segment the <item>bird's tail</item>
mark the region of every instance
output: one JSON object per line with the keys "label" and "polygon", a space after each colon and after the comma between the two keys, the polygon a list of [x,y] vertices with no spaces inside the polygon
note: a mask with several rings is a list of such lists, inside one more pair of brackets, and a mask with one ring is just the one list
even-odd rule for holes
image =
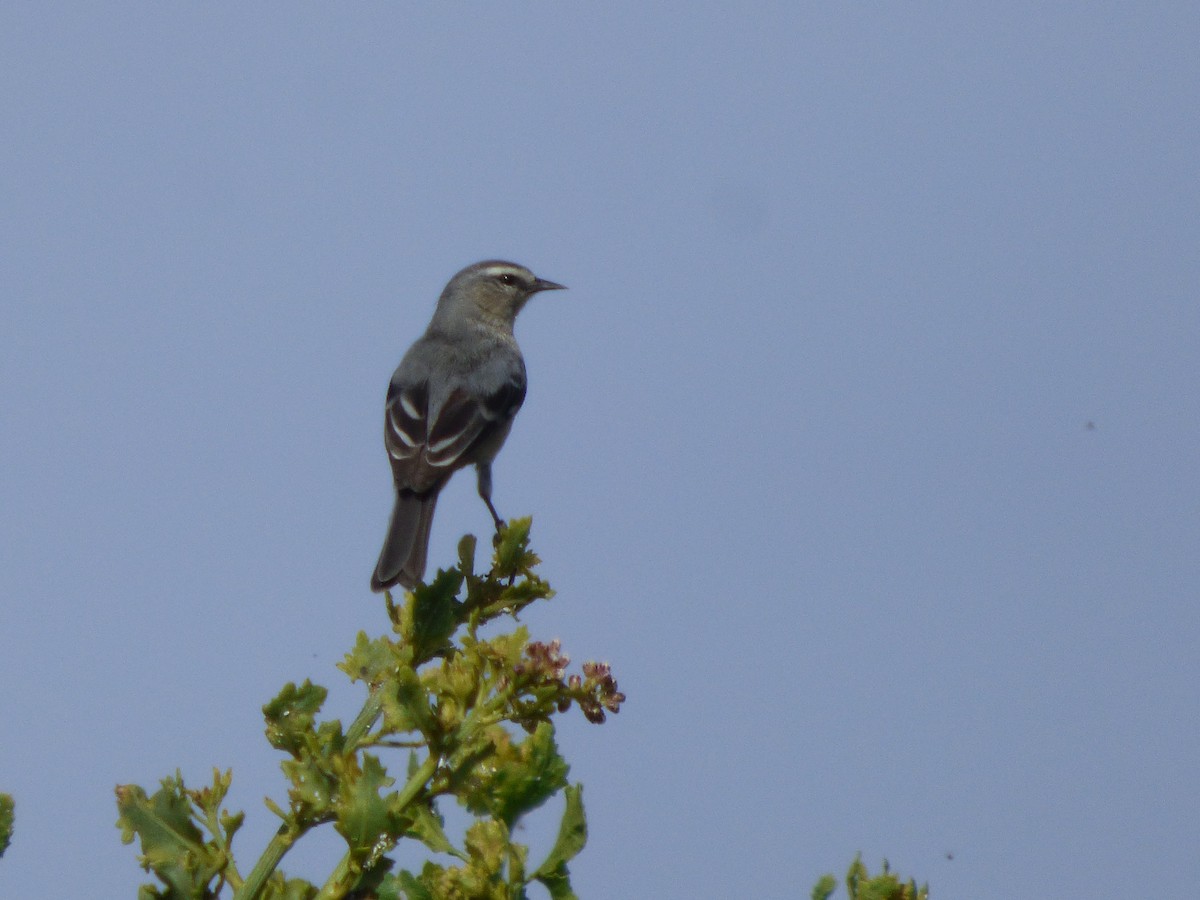
{"label": "bird's tail", "polygon": [[397,494],[391,521],[371,582],[371,590],[378,592],[398,584],[410,589],[423,579],[426,562],[431,526],[438,494],[436,490],[423,495],[402,489]]}

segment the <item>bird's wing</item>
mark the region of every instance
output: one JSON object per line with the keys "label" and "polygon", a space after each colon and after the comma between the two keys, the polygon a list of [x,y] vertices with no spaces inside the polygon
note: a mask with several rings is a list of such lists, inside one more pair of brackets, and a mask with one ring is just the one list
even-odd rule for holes
{"label": "bird's wing", "polygon": [[525,384],[510,381],[488,396],[476,396],[461,387],[454,388],[430,418],[428,385],[425,381],[414,385],[392,385],[386,407],[385,440],[397,485],[419,493],[438,487],[458,468],[477,462],[476,453],[498,429],[506,428],[524,400]]}

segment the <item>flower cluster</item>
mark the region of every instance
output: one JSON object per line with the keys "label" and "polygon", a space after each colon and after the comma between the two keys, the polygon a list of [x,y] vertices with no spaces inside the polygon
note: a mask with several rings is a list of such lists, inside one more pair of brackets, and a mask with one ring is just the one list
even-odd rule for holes
{"label": "flower cluster", "polygon": [[616,714],[626,697],[619,690],[608,663],[587,661],[582,665],[583,675],[575,674],[564,677],[571,658],[561,651],[561,642],[557,639],[547,643],[532,641],[524,647],[524,659],[513,666],[513,672],[524,684],[548,687],[557,695],[556,706],[559,712],[565,712],[574,701],[589,721],[598,724],[606,720],[606,711]]}
{"label": "flower cluster", "polygon": [[605,710],[614,714],[619,712],[621,703],[625,701],[625,695],[618,690],[617,683],[607,663],[590,661],[583,664],[584,679],[581,686],[578,676],[570,676],[569,685],[573,692],[580,692],[583,696],[576,699],[588,721],[598,724],[606,720]]}
{"label": "flower cluster", "polygon": [[528,663],[518,663],[512,668],[517,675],[531,675],[537,678],[555,681],[561,681],[566,668],[570,662],[570,658],[561,652],[561,642],[556,638],[548,644],[536,641],[531,642],[525,646],[525,654],[529,659]]}

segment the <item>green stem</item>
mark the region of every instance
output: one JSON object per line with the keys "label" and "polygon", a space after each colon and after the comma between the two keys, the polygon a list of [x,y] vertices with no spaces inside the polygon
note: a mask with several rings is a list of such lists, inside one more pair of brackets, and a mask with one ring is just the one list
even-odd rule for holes
{"label": "green stem", "polygon": [[285,823],[278,831],[243,883],[234,893],[233,900],[254,900],[268,879],[300,834],[293,834]]}
{"label": "green stem", "polygon": [[[264,885],[296,840],[318,822],[293,830],[296,824],[290,820],[284,824],[276,834],[243,883],[234,893],[233,900],[255,900]],[[345,741],[347,752],[355,752],[358,744],[375,723],[381,713],[382,696],[377,688],[371,691],[362,709],[346,732]]]}
{"label": "green stem", "polygon": [[356,750],[359,743],[375,723],[381,712],[383,700],[379,686],[373,686],[362,709],[346,731],[344,744],[347,751],[352,753]]}
{"label": "green stem", "polygon": [[437,770],[440,760],[438,754],[431,752],[425,761],[416,771],[397,795],[397,808],[402,809],[411,803],[433,777]]}
{"label": "green stem", "polygon": [[[341,900],[357,880],[358,874],[352,851],[347,851],[317,895],[313,900]],[[431,753],[397,794],[396,809],[401,811],[414,800],[426,786],[437,770],[440,760],[437,754]],[[394,846],[394,838],[389,838]]]}

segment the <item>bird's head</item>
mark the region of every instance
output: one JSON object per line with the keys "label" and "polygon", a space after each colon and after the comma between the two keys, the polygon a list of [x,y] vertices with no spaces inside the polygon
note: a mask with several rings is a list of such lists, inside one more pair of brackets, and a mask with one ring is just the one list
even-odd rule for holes
{"label": "bird's head", "polygon": [[471,319],[482,319],[510,329],[515,318],[531,296],[542,291],[565,289],[563,285],[537,277],[526,267],[511,262],[490,260],[477,263],[462,270],[451,279],[442,294],[438,309],[439,313],[453,314]]}

